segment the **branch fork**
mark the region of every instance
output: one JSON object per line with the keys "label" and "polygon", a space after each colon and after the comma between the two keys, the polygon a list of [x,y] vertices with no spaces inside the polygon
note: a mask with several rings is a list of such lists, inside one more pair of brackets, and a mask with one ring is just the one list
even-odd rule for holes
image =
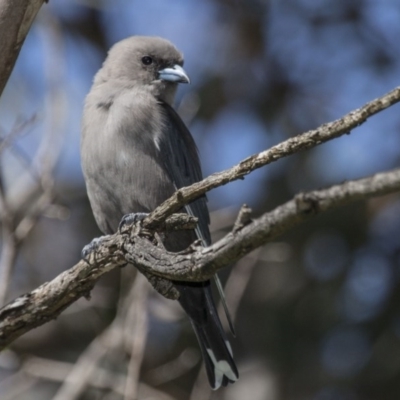
{"label": "branch fork", "polygon": [[289,201],[255,219],[251,219],[251,210],[244,206],[240,212],[233,230],[217,242],[207,248],[192,246],[186,252],[170,253],[148,240],[146,236],[150,231],[150,239],[157,232],[172,229],[193,229],[195,220],[187,216],[172,215],[184,206],[212,189],[238,179],[267,164],[305,149],[309,149],[327,141],[348,133],[373,115],[400,101],[400,86],[381,97],[346,115],[340,119],[323,125],[316,129],[289,139],[269,149],[248,158],[230,169],[215,174],[189,187],[182,188],[141,221],[140,227],[131,230],[123,228],[121,232],[107,237],[93,253],[70,269],[31,292],[16,299],[0,310],[0,350],[24,333],[55,318],[66,308],[82,296],[87,297],[99,278],[111,270],[131,263],[145,274],[155,288],[168,298],[177,298],[177,292],[170,280],[200,281],[209,279],[220,269],[231,264],[250,252],[318,213],[324,212],[350,202],[400,191],[400,169],[378,174],[362,179],[346,182],[326,189],[299,194]]}

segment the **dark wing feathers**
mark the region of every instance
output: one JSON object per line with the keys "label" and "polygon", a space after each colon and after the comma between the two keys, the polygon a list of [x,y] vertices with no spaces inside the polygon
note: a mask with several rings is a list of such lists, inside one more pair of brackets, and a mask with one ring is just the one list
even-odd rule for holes
{"label": "dark wing feathers", "polygon": [[[160,138],[159,142],[161,157],[166,169],[170,175],[171,180],[173,181],[178,189],[192,184],[198,181],[202,180],[202,175],[198,152],[196,145],[191,135],[183,122],[173,108],[166,103],[161,102],[160,105],[165,116],[164,121],[166,125],[165,130],[169,134],[168,138],[164,136]],[[208,226],[210,221],[206,196],[203,196],[189,205],[193,213],[199,220],[198,225],[200,229],[201,233],[207,244],[212,243]]]}

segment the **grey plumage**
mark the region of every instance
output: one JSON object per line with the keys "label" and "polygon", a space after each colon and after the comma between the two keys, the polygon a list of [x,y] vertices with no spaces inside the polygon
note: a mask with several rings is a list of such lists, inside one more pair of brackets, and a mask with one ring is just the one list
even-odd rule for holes
{"label": "grey plumage", "polygon": [[[115,233],[122,217],[128,213],[151,212],[177,189],[203,179],[195,143],[187,128],[172,107],[177,84],[189,80],[182,67],[184,58],[171,43],[161,38],[136,36],[121,41],[112,48],[102,67],[95,77],[93,85],[86,99],[83,117],[81,147],[82,164],[89,197],[95,218],[103,233]],[[180,293],[179,301],[190,318],[200,344],[211,386],[215,389],[237,379],[238,375],[230,347],[218,317],[212,297],[209,281],[201,283],[174,282]],[[198,232],[206,243],[210,245],[209,217],[205,196],[190,204],[190,210],[199,220]],[[168,234],[164,244],[169,251],[181,251],[189,245],[198,237],[193,230]]]}

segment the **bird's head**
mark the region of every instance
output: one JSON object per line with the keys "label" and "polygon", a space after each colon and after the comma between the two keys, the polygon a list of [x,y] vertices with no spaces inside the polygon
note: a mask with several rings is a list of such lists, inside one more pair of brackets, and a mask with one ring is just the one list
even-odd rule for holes
{"label": "bird's head", "polygon": [[183,57],[173,44],[167,40],[157,37],[132,36],[115,44],[110,50],[101,70],[96,78],[99,83],[110,80],[117,80],[122,81],[127,85],[131,84],[135,86],[139,85],[145,89],[151,91],[155,97],[171,104],[173,101],[178,83],[190,83],[189,78],[183,68]]}

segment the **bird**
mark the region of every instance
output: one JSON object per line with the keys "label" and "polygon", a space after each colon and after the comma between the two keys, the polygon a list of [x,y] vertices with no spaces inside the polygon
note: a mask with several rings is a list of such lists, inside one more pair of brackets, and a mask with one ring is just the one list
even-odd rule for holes
{"label": "bird", "polygon": [[[178,189],[202,180],[202,172],[197,148],[194,140],[188,129],[173,107],[174,99],[179,83],[190,83],[189,77],[183,68],[183,55],[169,40],[155,36],[131,36],[113,45],[100,69],[95,76],[90,90],[85,100],[82,120],[81,151],[82,167],[89,199],[95,219],[100,229],[105,235],[117,232],[121,220],[126,216],[145,215],[151,212]],[[214,390],[235,382],[239,376],[230,343],[219,319],[211,289],[211,281],[201,282],[172,281],[179,294],[178,301],[190,320],[200,347],[210,385]],[[198,227],[194,230],[179,231],[166,234],[162,241],[167,251],[176,252],[184,250],[198,239],[206,246],[211,244],[209,225],[210,220],[206,197],[204,196],[186,206],[184,211],[198,218]]]}

